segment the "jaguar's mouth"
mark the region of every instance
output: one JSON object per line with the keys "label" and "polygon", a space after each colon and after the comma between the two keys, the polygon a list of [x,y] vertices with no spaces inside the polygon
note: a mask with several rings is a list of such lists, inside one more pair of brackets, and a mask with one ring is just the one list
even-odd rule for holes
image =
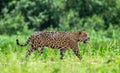
{"label": "jaguar's mouth", "polygon": [[83,42],[83,43],[87,43],[89,41],[86,40],[84,41]]}
{"label": "jaguar's mouth", "polygon": [[88,38],[84,40],[83,43],[89,43],[87,42],[91,39]]}

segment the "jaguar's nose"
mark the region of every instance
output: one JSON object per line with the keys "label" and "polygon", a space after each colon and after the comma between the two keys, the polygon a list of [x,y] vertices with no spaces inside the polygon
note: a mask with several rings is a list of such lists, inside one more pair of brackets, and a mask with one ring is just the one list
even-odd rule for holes
{"label": "jaguar's nose", "polygon": [[88,40],[90,40],[90,37],[88,37]]}

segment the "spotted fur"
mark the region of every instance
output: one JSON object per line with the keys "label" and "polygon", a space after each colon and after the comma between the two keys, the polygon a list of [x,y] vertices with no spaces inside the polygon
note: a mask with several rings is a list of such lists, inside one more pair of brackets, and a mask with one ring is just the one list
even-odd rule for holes
{"label": "spotted fur", "polygon": [[[16,42],[17,44],[17,45],[21,46],[25,46],[30,42],[31,42],[31,46],[26,55],[27,58],[33,51],[38,50],[39,54],[41,55],[43,52],[44,47],[58,48],[60,51],[60,55],[61,55],[60,59],[63,59],[64,54],[66,50],[70,48],[71,49],[72,49],[76,56],[80,59],[82,58],[79,51],[77,43],[80,41],[81,42],[85,43],[90,39],[88,35],[85,31],[80,31],[76,32],[37,32],[31,35],[28,39],[25,44],[20,44],[17,38]],[[37,49],[40,48],[42,49]]]}

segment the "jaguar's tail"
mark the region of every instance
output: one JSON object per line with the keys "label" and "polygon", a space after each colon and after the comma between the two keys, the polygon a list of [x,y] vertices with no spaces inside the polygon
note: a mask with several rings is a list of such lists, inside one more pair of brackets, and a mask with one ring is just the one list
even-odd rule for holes
{"label": "jaguar's tail", "polygon": [[30,44],[28,43],[32,40],[29,38],[28,39],[24,44],[20,44],[18,39],[16,39],[16,44],[20,46],[26,46],[28,44]]}

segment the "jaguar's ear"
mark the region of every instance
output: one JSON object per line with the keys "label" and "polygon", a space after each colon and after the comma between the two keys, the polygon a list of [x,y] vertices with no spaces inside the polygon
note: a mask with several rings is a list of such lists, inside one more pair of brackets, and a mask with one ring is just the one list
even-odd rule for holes
{"label": "jaguar's ear", "polygon": [[82,33],[82,31],[79,31],[79,35],[83,34]]}

